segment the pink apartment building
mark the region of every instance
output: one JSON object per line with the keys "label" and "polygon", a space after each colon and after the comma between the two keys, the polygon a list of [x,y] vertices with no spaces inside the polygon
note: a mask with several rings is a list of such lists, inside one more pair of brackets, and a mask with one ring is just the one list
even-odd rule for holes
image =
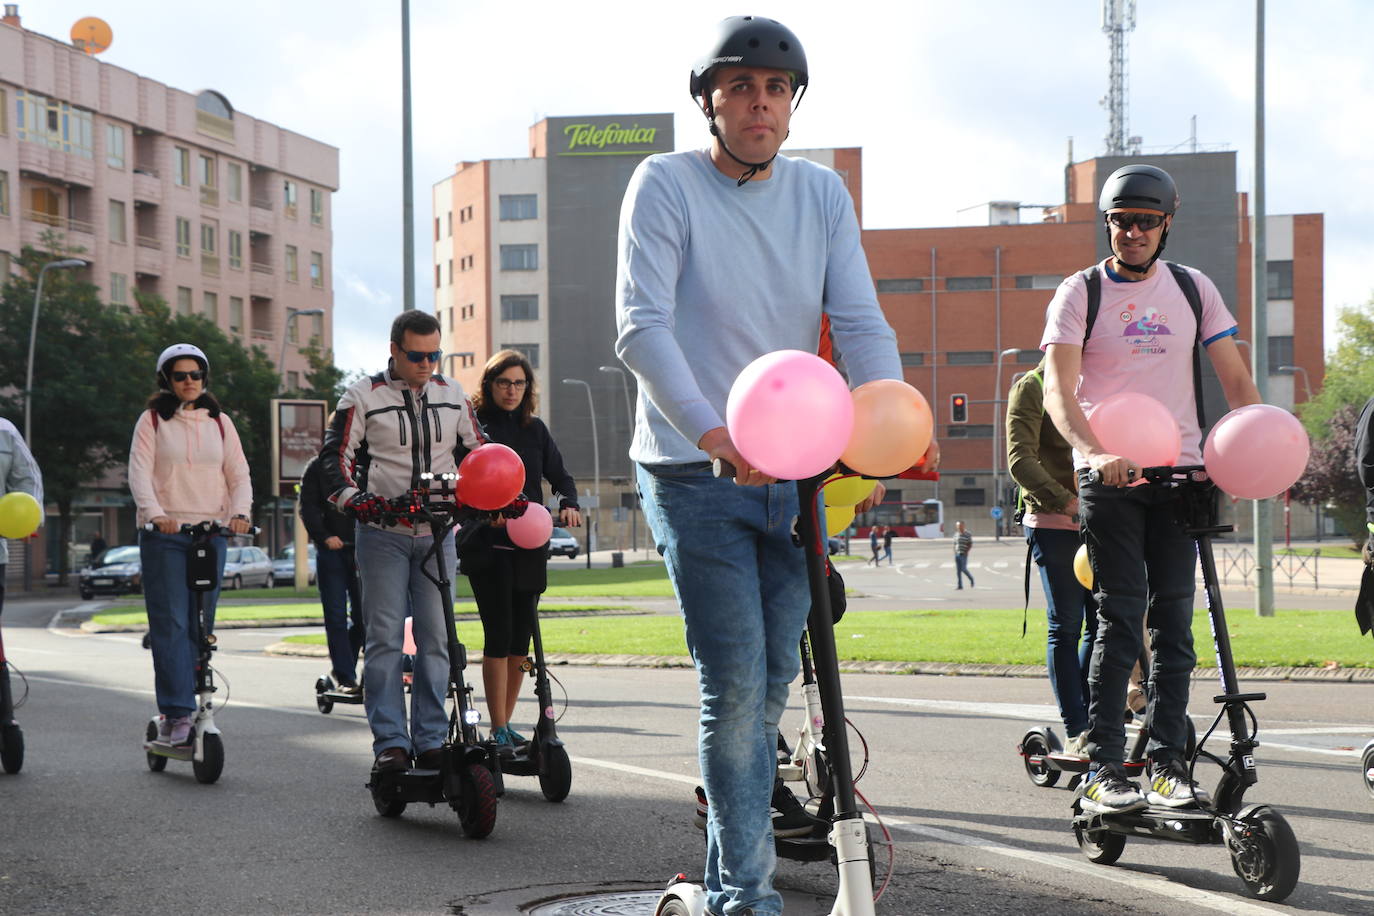
{"label": "pink apartment building", "polygon": [[[162,296],[176,312],[203,314],[248,345],[261,345],[274,361],[281,355],[285,333],[284,371],[290,388],[306,367],[298,347],[317,337],[326,350],[332,346],[332,261],[331,194],[338,189],[338,149],[235,110],[225,95],[213,90],[188,93],[89,56],[77,46],[22,28],[17,4],[5,4],[0,26],[0,270],[9,273],[11,258],[25,245],[40,246],[44,231],[57,230],[91,262],[87,277],[111,304],[133,304],[135,291]],[[286,321],[291,310],[318,309],[325,314]]]}

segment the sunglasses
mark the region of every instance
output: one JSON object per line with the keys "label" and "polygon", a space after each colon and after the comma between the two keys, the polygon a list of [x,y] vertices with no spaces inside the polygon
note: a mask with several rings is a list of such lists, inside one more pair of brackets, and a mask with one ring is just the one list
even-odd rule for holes
{"label": "sunglasses", "polygon": [[1120,229],[1129,231],[1133,227],[1146,232],[1157,228],[1163,224],[1165,216],[1161,214],[1149,213],[1114,212],[1106,215],[1107,222]]}
{"label": "sunglasses", "polygon": [[524,390],[527,386],[527,380],[523,379],[514,380],[506,378],[497,378],[492,381],[495,386],[504,390]]}
{"label": "sunglasses", "polygon": [[442,349],[433,351],[405,351],[405,356],[408,361],[417,365],[427,361],[437,363],[441,360],[443,353]]}
{"label": "sunglasses", "polygon": [[200,381],[204,379],[206,373],[202,370],[192,370],[190,371],[172,371],[170,374],[173,381],[179,383],[189,380],[196,381]]}

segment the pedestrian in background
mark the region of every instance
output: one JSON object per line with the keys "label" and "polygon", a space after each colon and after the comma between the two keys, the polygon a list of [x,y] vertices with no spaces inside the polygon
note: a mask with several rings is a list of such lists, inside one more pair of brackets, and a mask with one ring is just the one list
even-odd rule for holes
{"label": "pedestrian in background", "polygon": [[890,566],[893,564],[892,544],[894,536],[893,528],[884,526],[882,539],[884,554]]}
{"label": "pedestrian in background", "polygon": [[956,586],[959,591],[963,589],[963,577],[967,576],[970,588],[974,587],[974,580],[967,567],[968,557],[972,547],[972,536],[967,532],[963,522],[959,520],[956,524],[955,546]]}
{"label": "pedestrian in background", "polygon": [[323,484],[319,459],[316,455],[308,463],[302,474],[299,498],[299,509],[303,525],[316,548],[316,575],[333,678],[341,693],[357,696],[362,692],[356,674],[357,657],[365,639],[360,588],[354,549],[356,524],[352,518],[337,508]]}

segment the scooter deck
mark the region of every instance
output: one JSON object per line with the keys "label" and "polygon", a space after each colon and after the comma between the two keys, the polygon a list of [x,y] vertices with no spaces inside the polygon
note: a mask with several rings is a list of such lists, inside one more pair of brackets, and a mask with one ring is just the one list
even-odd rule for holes
{"label": "scooter deck", "polygon": [[364,703],[364,696],[360,693],[342,693],[332,690],[328,690],[317,693],[317,697],[324,697],[329,699],[336,703],[355,705],[360,705]]}
{"label": "scooter deck", "polygon": [[1148,837],[1195,844],[1209,844],[1221,841],[1221,835],[1216,823],[1218,815],[1195,808],[1172,808],[1165,806],[1152,806],[1141,810],[1118,814],[1104,814],[1093,812],[1085,812],[1079,816],[1085,828],[1091,830],[1103,830],[1128,836]]}
{"label": "scooter deck", "polygon": [[193,759],[195,747],[194,742],[183,745],[173,745],[156,741],[144,742],[143,750],[148,753],[174,760],[189,761]]}

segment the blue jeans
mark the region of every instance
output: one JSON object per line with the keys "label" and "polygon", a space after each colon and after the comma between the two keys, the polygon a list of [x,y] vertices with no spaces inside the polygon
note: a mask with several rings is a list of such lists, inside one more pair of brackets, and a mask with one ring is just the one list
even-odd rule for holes
{"label": "blue jeans", "polygon": [[[365,707],[373,736],[374,755],[393,747],[417,754],[442,746],[447,736],[448,718],[445,708],[449,669],[446,625],[441,597],[435,585],[423,576],[421,564],[433,543],[432,536],[417,536],[359,525],[356,531],[356,557],[365,614],[366,637],[364,676]],[[404,620],[407,615],[413,616],[413,635],[416,646],[409,729],[407,724],[402,677],[402,652],[404,644]],[[451,578],[456,567],[453,537],[448,535],[442,544],[445,570]],[[432,558],[424,567],[432,575],[438,575]]]}
{"label": "blue jeans", "polygon": [[[196,711],[195,672],[199,651],[195,632],[196,596],[187,586],[186,562],[191,543],[191,535],[139,531],[141,572],[155,674],[155,693],[159,711],[167,717],[188,716]],[[212,633],[219,590],[218,581],[215,591],[204,593],[206,634]],[[226,539],[215,537],[211,539],[217,562],[217,580],[222,579],[226,553]]]}
{"label": "blue jeans", "polygon": [[1120,764],[1124,756],[1124,711],[1131,672],[1142,651],[1142,624],[1148,625],[1152,651],[1150,678],[1153,683],[1146,720],[1149,736],[1147,752],[1155,760],[1182,756],[1187,742],[1187,707],[1191,674],[1196,662],[1191,630],[1195,584],[1196,547],[1176,517],[1180,493],[1149,486],[1122,488],[1083,483],[1079,496],[1099,608],[1099,625],[1090,668],[1090,757],[1097,762]]}
{"label": "blue jeans", "polygon": [[1067,735],[1071,737],[1088,728],[1088,674],[1097,627],[1097,607],[1091,593],[1080,584],[1073,570],[1073,561],[1082,539],[1077,531],[1026,527],[1026,538],[1039,571],[1047,605],[1048,634],[1046,659],[1050,681]]}
{"label": "blue jeans", "polygon": [[970,587],[975,585],[974,580],[967,567],[968,555],[956,553],[954,558],[956,569],[956,585],[959,589],[963,587],[962,581],[964,576],[968,577]]}
{"label": "blue jeans", "polygon": [[358,576],[353,546],[345,544],[339,551],[321,547],[317,551],[317,580],[323,612],[325,631],[333,675],[338,683],[350,686],[356,684],[356,664],[358,653],[364,642],[364,628]]}
{"label": "blue jeans", "polygon": [[790,483],[747,488],[713,476],[706,464],[639,466],[638,479],[646,519],[663,554],[684,617],[687,646],[697,668],[700,694],[699,763],[709,806],[705,879],[709,910],[732,915],[749,906],[760,916],[781,914],[782,900],[771,884],[776,865],[769,809],[776,767],[777,725],[786,705],[788,687],[801,668],[798,647],[810,604],[803,552],[792,543],[791,529],[799,508],[796,487]]}

